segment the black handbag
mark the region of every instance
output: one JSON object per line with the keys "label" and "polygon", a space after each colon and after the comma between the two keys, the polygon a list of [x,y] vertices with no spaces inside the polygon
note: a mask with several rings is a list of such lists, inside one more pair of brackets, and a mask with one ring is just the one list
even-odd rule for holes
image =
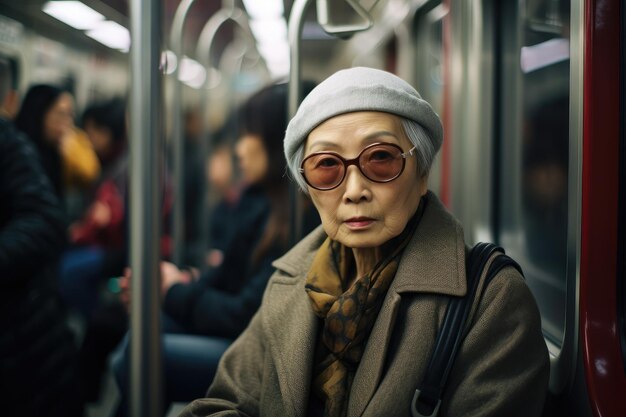
{"label": "black handbag", "polygon": [[503,249],[491,243],[478,243],[472,248],[466,262],[468,292],[464,297],[454,297],[450,299],[442,324],[438,332],[433,352],[424,377],[421,384],[415,391],[411,404],[411,417],[437,417],[441,403],[441,398],[458,350],[465,336],[466,321],[475,298],[480,278],[487,263],[494,253],[498,252],[499,254],[490,265],[482,289],[487,288],[491,280],[504,268],[508,266],[514,267],[523,275],[521,268],[515,261],[506,255]]}

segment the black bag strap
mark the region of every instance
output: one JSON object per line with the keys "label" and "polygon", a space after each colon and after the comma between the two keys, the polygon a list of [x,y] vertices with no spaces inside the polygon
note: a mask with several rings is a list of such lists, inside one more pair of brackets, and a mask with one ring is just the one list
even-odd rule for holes
{"label": "black bag strap", "polygon": [[494,253],[500,253],[491,264],[487,274],[483,288],[505,267],[512,266],[522,273],[521,267],[512,259],[506,255],[503,249],[491,243],[478,243],[472,248],[466,263],[467,284],[468,290],[466,295],[462,297],[454,297],[450,299],[442,324],[438,332],[434,349],[423,380],[420,386],[415,391],[411,405],[411,412],[413,417],[434,417],[438,415],[442,394],[458,350],[465,336],[464,328],[476,294],[481,275],[487,263]]}

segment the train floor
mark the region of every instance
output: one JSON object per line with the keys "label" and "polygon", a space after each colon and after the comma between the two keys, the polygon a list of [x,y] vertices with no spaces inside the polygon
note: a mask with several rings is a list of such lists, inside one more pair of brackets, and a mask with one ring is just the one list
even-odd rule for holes
{"label": "train floor", "polygon": [[[96,402],[88,402],[85,406],[84,417],[114,417],[120,401],[120,393],[110,368],[106,365],[100,388],[100,394]],[[68,316],[68,324],[75,335],[78,344],[81,344],[84,339],[85,333],[85,321],[77,314],[71,312]],[[174,403],[166,410],[165,417],[176,417],[185,406],[185,403]]]}
{"label": "train floor", "polygon": [[[88,403],[85,410],[85,417],[114,417],[115,411],[119,402],[119,392],[113,376],[109,371],[104,375],[104,379],[100,389],[102,389],[99,401],[94,403]],[[177,417],[186,404],[182,403],[175,403],[170,406],[165,415],[165,417]]]}

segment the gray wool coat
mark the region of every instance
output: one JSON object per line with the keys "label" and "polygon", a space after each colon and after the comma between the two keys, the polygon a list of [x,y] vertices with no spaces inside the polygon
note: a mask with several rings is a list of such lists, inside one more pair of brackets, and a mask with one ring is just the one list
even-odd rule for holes
{"label": "gray wool coat", "polygon": [[[412,397],[424,374],[449,296],[463,296],[466,292],[465,258],[466,254],[462,228],[434,195],[429,193],[427,206],[413,238],[404,252],[398,269],[373,328],[352,385],[347,416],[409,416]],[[267,287],[262,305],[248,327],[223,356],[217,374],[204,399],[195,400],[184,409],[181,416],[248,416],[293,417],[306,415],[319,320],[314,314],[304,288],[304,279],[314,256],[326,236],[320,227],[300,242],[289,253],[274,262],[276,270]],[[509,266],[500,272],[476,300],[470,313],[468,333],[460,349],[448,381],[441,404],[439,416],[540,416],[548,384],[549,370],[548,352],[541,331],[540,316],[534,299],[520,274]]]}

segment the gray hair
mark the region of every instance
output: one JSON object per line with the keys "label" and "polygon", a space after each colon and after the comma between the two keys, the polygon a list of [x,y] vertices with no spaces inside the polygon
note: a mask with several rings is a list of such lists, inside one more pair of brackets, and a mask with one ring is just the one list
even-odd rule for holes
{"label": "gray hair", "polygon": [[[415,121],[399,116],[402,127],[407,138],[416,148],[416,154],[418,171],[417,174],[421,177],[427,176],[429,172],[434,158],[436,154],[436,150],[432,140],[429,137],[425,129]],[[308,195],[308,187],[300,170],[301,165],[304,158],[304,150],[306,141],[303,141],[292,155],[286,159],[290,176],[294,179],[302,191]]]}

